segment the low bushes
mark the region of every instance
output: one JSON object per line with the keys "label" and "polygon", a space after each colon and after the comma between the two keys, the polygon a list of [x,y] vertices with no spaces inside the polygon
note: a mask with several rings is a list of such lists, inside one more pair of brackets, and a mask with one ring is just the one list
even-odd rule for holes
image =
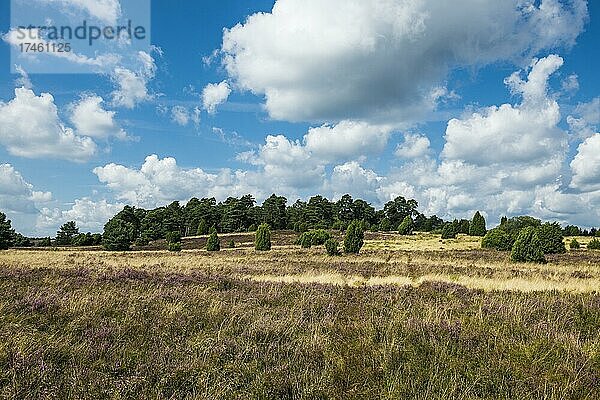
{"label": "low bushes", "polygon": [[510,251],[512,248],[514,242],[508,233],[498,227],[487,232],[483,238],[481,243],[483,248],[492,249],[500,251]]}
{"label": "low bushes", "polygon": [[400,235],[412,235],[414,228],[414,223],[411,217],[410,216],[406,216],[398,228],[398,231]]}
{"label": "low bushes", "polygon": [[[563,231],[558,223],[550,223],[538,224],[538,220],[521,217],[508,220],[504,220],[502,224],[498,227],[489,231],[484,237],[481,244],[483,248],[493,249],[501,251],[506,251],[511,250],[511,260],[518,262],[546,262],[545,257],[546,254],[560,254],[566,252],[566,247],[564,243]],[[571,242],[571,248],[578,248],[579,243],[575,240],[575,243]],[[519,225],[523,226],[518,232],[516,228]]]}
{"label": "low bushes", "polygon": [[596,239],[594,239],[588,243],[587,248],[589,250],[600,250],[600,240]]}
{"label": "low bushes", "polygon": [[566,248],[564,242],[563,232],[562,229],[558,223],[545,223],[540,227],[536,229],[538,237],[541,242],[542,250],[545,254],[561,254],[566,252]]}
{"label": "low bushes", "polygon": [[180,252],[182,249],[181,240],[181,236],[180,232],[174,231],[172,232],[168,232],[166,235],[167,246],[169,251],[174,252]]}
{"label": "low bushes", "polygon": [[328,240],[331,238],[331,234],[328,231],[320,229],[321,230],[314,230],[307,232],[302,233],[297,242],[303,248],[309,248],[313,246],[323,245]]}
{"label": "low bushes", "polygon": [[458,233],[457,225],[454,223],[447,223],[443,226],[442,230],[441,235],[442,233],[442,239],[454,239],[457,237]]}
{"label": "low bushes", "polygon": [[530,262],[545,263],[546,261],[543,250],[542,251],[543,246],[541,240],[539,239],[538,232],[534,227],[527,227],[522,230],[514,244],[511,253],[511,260],[517,262]]}
{"label": "low bushes", "polygon": [[333,256],[337,256],[341,254],[339,250],[339,243],[337,240],[333,239],[328,239],[325,243],[325,247],[328,255]]}

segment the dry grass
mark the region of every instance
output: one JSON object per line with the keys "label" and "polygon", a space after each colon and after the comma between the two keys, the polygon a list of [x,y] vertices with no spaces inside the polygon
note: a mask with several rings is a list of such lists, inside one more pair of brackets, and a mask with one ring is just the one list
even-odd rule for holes
{"label": "dry grass", "polygon": [[[552,290],[576,292],[589,292],[600,291],[600,252],[584,251],[573,251],[563,255],[549,256],[549,264],[515,264],[510,262],[507,253],[481,250],[459,250],[465,246],[472,246],[473,238],[461,237],[455,241],[446,241],[458,248],[454,250],[421,250],[431,245],[432,237],[425,237],[422,244],[413,246],[418,250],[391,250],[381,246],[381,241],[368,241],[361,256],[327,257],[322,247],[306,250],[288,245],[275,246],[272,252],[260,253],[248,248],[229,249],[216,253],[211,253],[201,250],[190,250],[179,253],[171,253],[164,251],[145,251],[122,253],[91,251],[9,251],[0,253],[0,265],[26,269],[35,268],[72,269],[74,265],[105,272],[126,268],[151,272],[172,273],[200,273],[219,274],[263,281],[330,284],[356,286],[405,285],[418,286],[425,282],[443,282],[457,284],[473,289],[491,290],[536,291]],[[394,246],[401,248],[411,239],[400,237]]]}
{"label": "dry grass", "polygon": [[430,251],[453,250],[471,250],[481,248],[481,238],[464,235],[460,235],[455,239],[441,239],[441,235],[425,233],[420,233],[410,236],[401,236],[391,233],[389,234],[378,234],[377,239],[368,240],[365,245],[365,250],[384,250],[397,251],[401,250],[410,251]]}
{"label": "dry grass", "polygon": [[514,399],[600,399],[600,252],[580,251],[549,257],[549,264],[511,264],[506,253],[470,249],[472,239],[462,237],[446,246],[458,246],[453,250],[423,250],[434,246],[435,237],[425,238],[411,250],[389,250],[413,238],[369,238],[366,250],[359,256],[328,257],[322,248],[302,250],[281,240],[272,252],[259,253],[245,247],[214,253],[194,249],[177,254],[160,251],[109,253],[97,251],[0,251],[0,398],[15,399],[111,398],[186,399]]}

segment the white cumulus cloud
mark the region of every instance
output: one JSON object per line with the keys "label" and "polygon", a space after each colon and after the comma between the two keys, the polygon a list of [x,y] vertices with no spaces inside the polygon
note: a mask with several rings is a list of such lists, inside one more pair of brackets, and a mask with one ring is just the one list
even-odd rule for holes
{"label": "white cumulus cloud", "polygon": [[430,145],[431,145],[430,141],[426,136],[418,134],[410,133],[406,133],[404,136],[404,142],[398,145],[395,152],[395,155],[401,158],[407,159],[411,159],[423,157],[427,155],[431,152]]}
{"label": "white cumulus cloud", "polygon": [[70,221],[75,221],[81,232],[88,232],[101,233],[106,222],[116,214],[122,210],[125,204],[118,203],[114,204],[110,203],[105,200],[95,201],[90,198],[83,198],[81,199],[76,199],[71,208],[64,210],[57,208],[42,207],[37,218],[36,224],[37,230],[48,232],[55,232],[64,223]]}
{"label": "white cumulus cloud", "polygon": [[120,140],[125,140],[128,138],[127,134],[123,129],[119,127],[115,119],[116,112],[105,110],[102,105],[104,101],[102,97],[95,95],[84,96],[77,102],[71,106],[71,120],[78,134],[99,139],[105,139],[114,137]]}
{"label": "white cumulus cloud", "polygon": [[579,146],[577,154],[574,159],[570,164],[573,172],[573,178],[571,183],[571,187],[584,191],[600,191],[600,133],[596,133],[588,138]]}
{"label": "white cumulus cloud", "polygon": [[217,84],[213,83],[209,84],[204,87],[202,94],[202,99],[203,107],[208,113],[213,114],[215,113],[218,106],[226,102],[231,92],[231,90],[227,81],[223,81]]}
{"label": "white cumulus cloud", "polygon": [[91,138],[79,136],[70,128],[65,126],[59,117],[57,108],[52,95],[48,93],[42,93],[39,97],[31,90],[18,87],[15,91],[15,97],[7,103],[0,102],[0,144],[4,145],[10,154],[17,156],[31,158],[56,158],[79,162],[86,161],[96,153],[96,145]]}
{"label": "white cumulus cloud", "polygon": [[277,0],[270,13],[255,13],[244,22],[225,30],[221,47],[222,61],[232,83],[244,90],[264,96],[267,110],[272,118],[293,121],[338,121],[346,119],[384,120],[399,124],[416,121],[435,106],[441,93],[453,93],[443,89],[446,76],[454,68],[486,65],[500,61],[517,62],[541,50],[573,45],[587,20],[587,2],[583,0],[564,2],[558,0],[524,1],[466,0],[458,2],[431,0]]}
{"label": "white cumulus cloud", "polygon": [[112,92],[112,103],[116,106],[132,109],[138,104],[155,98],[148,90],[148,84],[155,76],[157,68],[153,57],[149,53],[142,51],[138,51],[136,61],[140,66],[136,71],[119,66],[114,69],[111,75],[113,82],[117,85],[117,89]]}

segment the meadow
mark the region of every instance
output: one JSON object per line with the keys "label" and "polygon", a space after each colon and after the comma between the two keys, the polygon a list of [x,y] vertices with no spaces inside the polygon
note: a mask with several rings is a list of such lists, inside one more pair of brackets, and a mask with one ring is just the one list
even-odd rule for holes
{"label": "meadow", "polygon": [[206,237],[184,239],[182,253],[166,253],[159,242],[135,252],[111,253],[91,249],[15,250],[0,252],[0,398],[13,399],[109,398],[114,399],[405,399],[600,399],[600,252],[581,250],[548,257],[548,264],[514,264],[506,253],[479,249],[479,239],[463,236],[445,241],[428,233],[407,237],[390,234],[369,234],[360,256],[328,257],[323,248],[301,249],[293,244],[294,233],[275,233],[272,252],[254,252],[250,235],[222,235],[222,241],[235,240],[236,248],[210,253],[200,250]]}

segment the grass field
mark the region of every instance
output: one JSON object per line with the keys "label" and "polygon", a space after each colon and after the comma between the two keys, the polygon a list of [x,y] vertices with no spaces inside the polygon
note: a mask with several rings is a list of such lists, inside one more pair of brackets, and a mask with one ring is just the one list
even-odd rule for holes
{"label": "grass field", "polygon": [[[126,253],[61,250],[0,252],[0,398],[20,399],[63,398],[334,399],[600,399],[600,253],[582,250],[548,257],[548,265],[510,264],[508,254],[478,249],[478,239],[463,237],[448,242],[427,234],[410,238],[388,235],[370,235],[360,256],[327,257],[322,248],[303,250],[293,245],[293,234],[275,234],[273,252],[255,253],[247,236],[237,235],[237,248],[214,253],[191,249],[178,254],[155,250]],[[184,248],[200,247],[203,237],[185,241]]]}

